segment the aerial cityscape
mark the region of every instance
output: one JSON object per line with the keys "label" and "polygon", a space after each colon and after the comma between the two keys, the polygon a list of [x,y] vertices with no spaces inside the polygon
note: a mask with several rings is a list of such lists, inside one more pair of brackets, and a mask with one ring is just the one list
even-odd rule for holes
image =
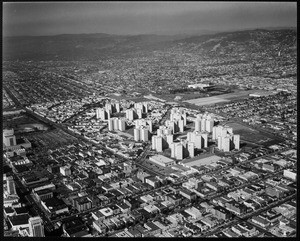
{"label": "aerial cityscape", "polygon": [[5,2],[3,7],[2,117],[3,129],[3,237],[127,237],[174,238],[187,237],[216,238],[270,238],[287,237],[296,239],[297,229],[297,2],[291,2],[54,2]]}

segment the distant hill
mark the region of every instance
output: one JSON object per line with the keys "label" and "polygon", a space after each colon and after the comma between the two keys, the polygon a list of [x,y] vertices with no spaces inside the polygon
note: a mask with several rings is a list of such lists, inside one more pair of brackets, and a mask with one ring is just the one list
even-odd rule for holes
{"label": "distant hill", "polygon": [[28,36],[6,37],[3,40],[3,51],[4,59],[16,59],[25,60],[34,59],[38,60],[57,59],[93,59],[110,55],[127,53],[136,50],[151,48],[159,48],[160,43],[176,40],[184,37],[184,36],[150,35],[138,35],[128,36],[112,35],[99,33],[97,34],[68,34],[52,36]]}
{"label": "distant hill", "polygon": [[287,53],[293,52],[293,54],[296,54],[297,40],[297,31],[292,29],[274,30],[257,29],[255,30],[249,30],[223,33],[219,33],[211,35],[195,36],[179,40],[173,41],[179,51],[179,49],[183,52],[193,54],[198,54],[200,55],[225,57],[229,54],[231,56],[239,56],[239,58],[252,59],[251,55],[255,57],[255,53],[265,53],[266,57],[270,55],[277,55],[279,51]]}
{"label": "distant hill", "polygon": [[194,36],[179,35],[175,36],[150,34],[148,35],[113,35],[101,33],[89,34],[65,34],[53,36],[30,36],[8,37],[3,37],[3,56],[4,60],[79,60],[92,60],[104,58],[109,56],[132,55],[136,53],[150,53],[155,50],[178,50],[195,54],[221,54],[230,51],[235,51],[239,53],[244,53],[256,51],[267,48],[281,49],[282,48],[296,48],[296,43],[297,33],[296,29],[266,30],[260,28],[255,30],[250,30],[220,33],[206,35]]}

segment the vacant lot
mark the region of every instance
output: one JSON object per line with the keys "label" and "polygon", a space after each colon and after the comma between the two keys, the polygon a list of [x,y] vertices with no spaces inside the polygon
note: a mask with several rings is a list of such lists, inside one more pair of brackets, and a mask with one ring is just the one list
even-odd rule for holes
{"label": "vacant lot", "polygon": [[263,134],[256,130],[246,126],[233,122],[227,122],[226,125],[233,128],[233,130],[234,134],[238,134],[241,136],[241,140],[244,140],[250,142],[255,143],[259,145],[272,140],[272,139]]}
{"label": "vacant lot", "polygon": [[229,100],[224,99],[219,96],[215,97],[216,96],[212,97],[207,97],[195,99],[189,100],[184,102],[187,102],[191,104],[194,104],[200,106],[206,105],[210,105],[222,102],[229,102]]}
{"label": "vacant lot", "polygon": [[186,102],[200,106],[206,105],[210,105],[222,102],[228,102],[237,99],[247,98],[249,95],[249,94],[257,92],[256,90],[250,90],[246,91],[237,91],[233,93],[225,94],[216,96],[208,97],[193,99],[185,101]]}
{"label": "vacant lot", "polygon": [[235,122],[229,122],[231,121],[227,122],[226,123],[225,125],[230,127],[233,128],[234,133],[236,131],[237,131],[241,130],[255,133],[259,133],[260,132],[256,130],[251,128]]}
{"label": "vacant lot", "polygon": [[9,125],[10,126],[14,128],[15,128],[20,125],[35,123],[37,123],[37,121],[31,118],[25,114],[20,114],[18,115],[9,115],[3,116],[3,126],[4,128]]}
{"label": "vacant lot", "polygon": [[78,140],[76,138],[60,130],[56,130],[42,132],[40,133],[36,133],[32,134],[24,135],[29,141],[34,143],[37,147],[51,147],[58,146],[62,145],[67,144],[76,140]]}

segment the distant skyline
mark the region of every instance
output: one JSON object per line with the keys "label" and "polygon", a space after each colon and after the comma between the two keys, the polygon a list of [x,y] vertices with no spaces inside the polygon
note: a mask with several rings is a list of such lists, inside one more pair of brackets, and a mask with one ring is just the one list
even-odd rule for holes
{"label": "distant skyline", "polygon": [[297,27],[297,2],[185,2],[187,1],[179,2],[127,2],[27,2],[17,3],[9,2],[3,3],[3,36],[35,35],[39,36],[44,35],[98,33],[118,34],[122,35],[129,34],[164,34],[168,35],[183,34],[200,34],[204,32],[210,32],[238,30],[257,28],[282,27]]}

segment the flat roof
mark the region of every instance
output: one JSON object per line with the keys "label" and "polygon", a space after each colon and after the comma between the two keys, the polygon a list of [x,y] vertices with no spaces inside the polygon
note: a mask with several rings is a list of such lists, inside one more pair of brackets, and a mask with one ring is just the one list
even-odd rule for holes
{"label": "flat roof", "polygon": [[53,197],[52,198],[46,199],[43,201],[46,205],[48,207],[55,207],[62,206],[66,206],[66,205],[63,200]]}
{"label": "flat roof", "polygon": [[6,213],[14,213],[15,211],[16,210],[11,207],[5,207],[4,209]]}
{"label": "flat roof", "polygon": [[183,161],[182,163],[186,165],[187,166],[197,166],[208,165],[214,163],[215,163],[221,159],[221,157],[214,155],[210,155],[212,156],[208,156],[203,158],[204,157],[199,157],[198,159],[188,160]]}
{"label": "flat roof", "polygon": [[10,217],[9,218],[9,219],[12,224],[12,225],[16,226],[17,225],[21,225],[28,224],[28,221],[30,217],[28,214],[19,214],[21,215],[17,215]]}
{"label": "flat roof", "polygon": [[15,207],[14,210],[15,210],[17,214],[24,214],[28,213],[28,212],[27,208],[23,207]]}
{"label": "flat roof", "polygon": [[175,160],[166,157],[162,155],[155,155],[153,156],[152,156],[149,158],[150,162],[152,158],[153,159],[160,162],[165,163],[175,162],[173,161]]}
{"label": "flat roof", "polygon": [[65,224],[65,229],[70,229],[75,228],[79,226],[80,226],[80,227],[84,225],[83,220],[82,222],[81,218],[77,217],[71,217],[71,218],[64,221],[63,224]]}
{"label": "flat roof", "polygon": [[44,189],[36,191],[35,191],[37,195],[41,195],[50,193],[54,192],[50,189],[48,188]]}

